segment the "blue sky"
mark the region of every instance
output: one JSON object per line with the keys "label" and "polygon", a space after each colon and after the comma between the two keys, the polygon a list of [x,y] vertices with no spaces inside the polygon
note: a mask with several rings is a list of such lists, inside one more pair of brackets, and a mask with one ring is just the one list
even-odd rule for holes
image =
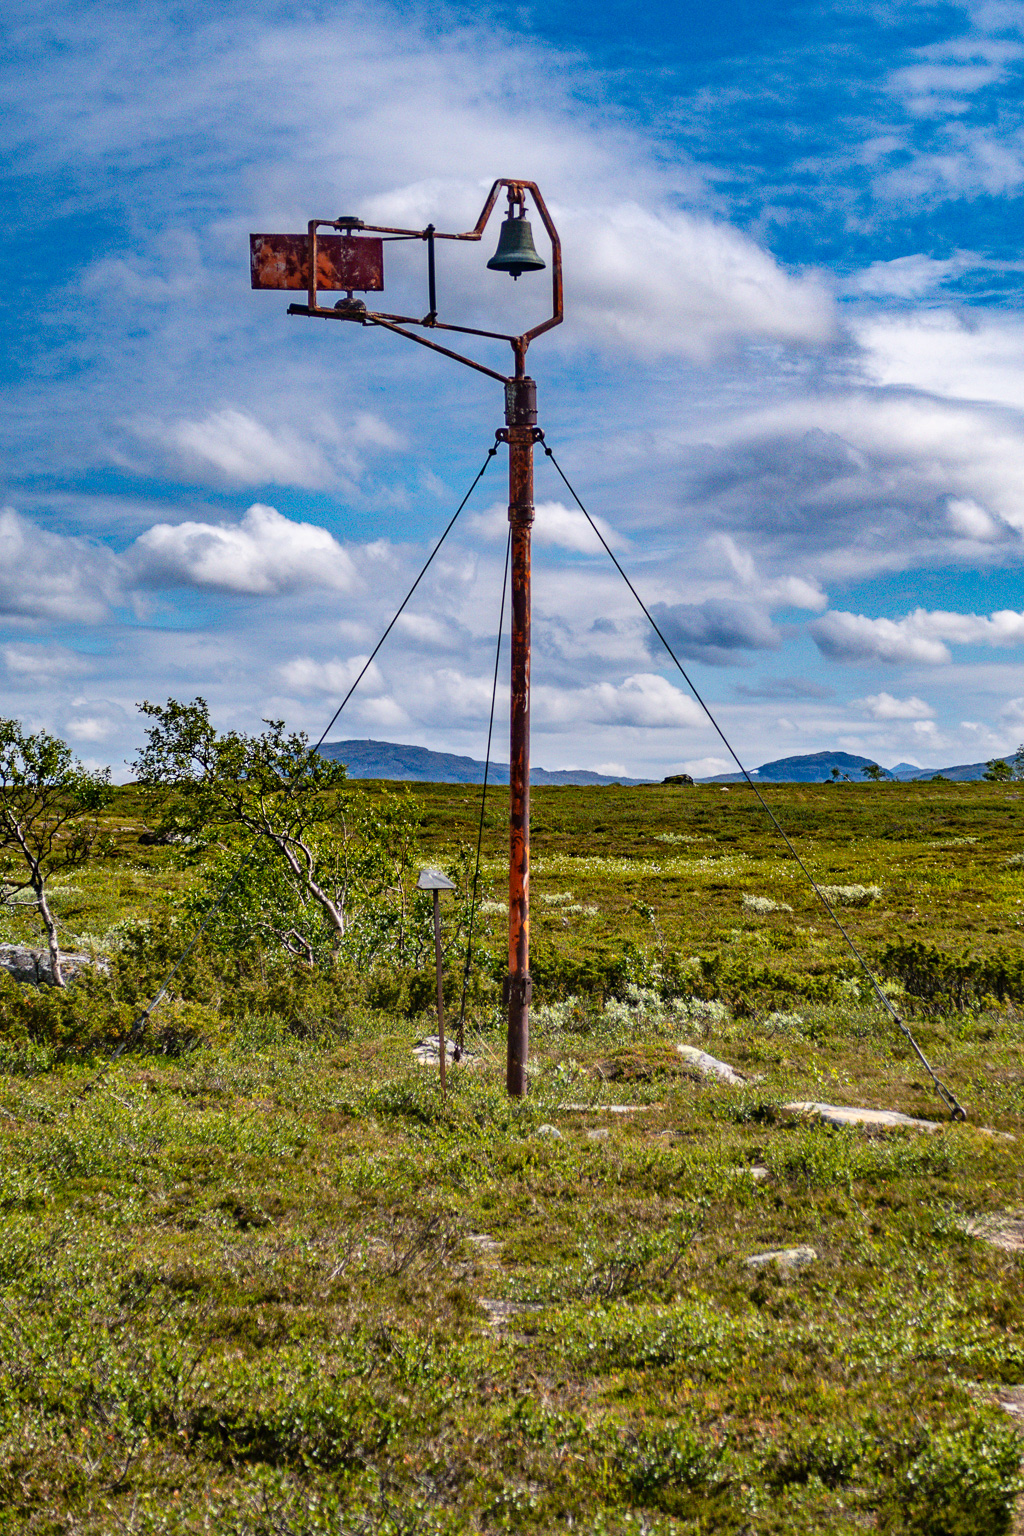
{"label": "blue sky", "polygon": [[[747,762],[837,746],[891,764],[973,762],[1015,747],[1024,734],[1024,322],[1024,4],[784,4],[539,6],[13,3],[3,61],[4,197],[9,216],[0,355],[5,387],[0,545],[0,710],[65,735],[84,759],[123,774],[140,738],[137,701],[205,694],[219,723],[250,729],[271,715],[318,735],[468,484],[502,419],[499,387],[383,334],[286,317],[287,297],[248,289],[247,235],[351,211],[370,221],[467,228],[495,175],[537,180],[559,224],[566,257],[566,323],[530,351],[547,437]],[[641,775],[726,768],[720,747],[544,461],[538,463],[535,555],[534,761]],[[483,755],[505,527],[499,459],[336,731]],[[441,318],[518,329],[545,310],[547,282],[487,273],[484,247],[441,248]],[[388,247],[386,305],[424,309],[421,248]],[[482,342],[478,356],[504,368],[506,354]]]}

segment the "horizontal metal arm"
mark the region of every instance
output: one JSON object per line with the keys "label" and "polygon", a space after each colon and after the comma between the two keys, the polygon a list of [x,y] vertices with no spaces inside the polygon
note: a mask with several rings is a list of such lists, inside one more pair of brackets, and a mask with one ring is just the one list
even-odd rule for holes
{"label": "horizontal metal arm", "polygon": [[[474,360],[409,331],[389,319],[373,314],[352,314],[303,305],[291,304],[288,310],[289,315],[303,315],[384,328],[454,360],[458,361],[504,384],[508,382],[509,377]],[[421,320],[408,323],[422,324]]]}

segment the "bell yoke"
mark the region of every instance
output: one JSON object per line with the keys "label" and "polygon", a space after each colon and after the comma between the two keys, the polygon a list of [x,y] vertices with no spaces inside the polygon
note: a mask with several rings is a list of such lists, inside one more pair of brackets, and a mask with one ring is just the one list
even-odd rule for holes
{"label": "bell yoke", "polygon": [[[533,519],[533,448],[544,437],[537,425],[537,383],[525,373],[525,360],[530,341],[563,321],[561,243],[538,187],[532,182],[500,178],[494,182],[474,229],[460,233],[440,232],[431,224],[421,231],[368,225],[353,217],[310,221],[305,235],[250,235],[252,288],[306,290],[307,304],[291,304],[287,313],[381,327],[466,365],[504,384],[506,425],[495,438],[509,447],[509,517],[511,528],[511,666],[509,874],[509,959],[504,991],[508,1014],[506,1083],[508,1094],[521,1098],[526,1092],[532,983],[529,967],[531,538]],[[552,311],[548,318],[518,336],[439,321],[436,291],[435,241],[480,241],[502,188],[506,188],[508,207],[488,269],[513,276],[544,270],[547,265],[536,249],[526,211],[526,194],[531,194],[551,244]],[[422,318],[371,311],[356,294],[383,290],[383,245],[386,240],[423,240],[427,247],[428,311]],[[515,372],[508,376],[410,330],[409,326],[505,341],[512,346]],[[346,295],[329,308],[319,304],[319,293],[340,290]]]}

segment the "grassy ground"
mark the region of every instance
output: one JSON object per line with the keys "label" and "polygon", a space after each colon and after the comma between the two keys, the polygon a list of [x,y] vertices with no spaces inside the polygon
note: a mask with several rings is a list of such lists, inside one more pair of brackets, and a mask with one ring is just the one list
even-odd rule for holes
{"label": "grassy ground", "polygon": [[[988,1536],[1010,1530],[1022,1446],[997,1392],[1024,1382],[1022,1259],[967,1234],[971,1216],[1024,1210],[1024,1022],[1018,1005],[929,1013],[913,1021],[941,1073],[970,1107],[971,1125],[874,1137],[808,1123],[784,1105],[823,1098],[942,1117],[918,1064],[853,979],[827,927],[740,790],[540,790],[534,793],[536,947],[551,980],[535,1014],[530,1099],[506,1100],[499,1010],[482,999],[468,1031],[474,1062],[454,1069],[448,1103],[409,1049],[430,1023],[335,1000],[317,1016],[264,1009],[174,1055],[133,1051],[97,1080],[99,1064],[21,1030],[0,1044],[0,1205],[0,1533],[204,1532],[275,1536],[497,1531],[788,1533],[880,1531],[932,1536]],[[1024,873],[1014,791],[993,785],[772,787],[771,802],[823,883],[869,890],[840,902],[844,918],[871,954],[912,937],[957,954],[1019,956]],[[129,790],[115,804],[106,848],[59,901],[68,934],[110,947],[125,916],[154,912],[194,876],[168,851],[138,844],[144,808]],[[430,859],[470,838],[478,803],[470,790],[426,787]],[[712,1050],[747,1076],[742,1088],[695,1078],[672,1047],[681,1040]],[[804,1269],[746,1268],[747,1256],[804,1244],[817,1254]],[[682,956],[695,985],[672,1004],[653,983]],[[501,905],[500,834],[489,834],[488,899]],[[609,988],[609,956],[627,954],[638,976]],[[764,973],[782,976],[793,995],[776,1007]],[[587,996],[565,992],[589,968],[601,983]],[[500,949],[502,913],[485,914]]]}

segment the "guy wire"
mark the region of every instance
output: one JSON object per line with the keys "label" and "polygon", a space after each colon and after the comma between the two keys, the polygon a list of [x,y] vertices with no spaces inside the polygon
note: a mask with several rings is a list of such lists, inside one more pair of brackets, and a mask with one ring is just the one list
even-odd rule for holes
{"label": "guy wire", "polygon": [[[179,971],[245,872],[255,855],[259,842],[254,838],[235,873],[228,882],[192,936],[146,1007],[137,1017],[125,1038],[112,1053],[101,1070],[74,1099],[79,1100],[94,1088],[110,1068],[140,1035]],[[497,446],[488,449],[485,460],[414,581],[356,678],[348,690],[316,744],[309,749],[310,758],[317,753],[415,592],[497,451]]]}
{"label": "guy wire", "polygon": [[497,638],[491,703],[475,863],[468,928],[466,952],[462,983],[456,1059],[460,1058],[464,1050],[464,1033],[467,990],[471,966],[473,930],[482,847],[493,727],[495,710],[511,544],[511,529],[510,525],[507,543]]}
{"label": "guy wire", "polygon": [[953,1093],[940,1079],[924,1055],[909,1028],[893,1007],[861,952],[797,851],[793,843],[738,756],[694,683],[581,500],[556,459],[553,450],[544,442],[544,451],[613,563],[734,762],[844,940],[848,948],[864,972],[878,1000],[907,1040],[930,1078],[939,1096],[955,1120],[966,1121],[967,1113]]}

